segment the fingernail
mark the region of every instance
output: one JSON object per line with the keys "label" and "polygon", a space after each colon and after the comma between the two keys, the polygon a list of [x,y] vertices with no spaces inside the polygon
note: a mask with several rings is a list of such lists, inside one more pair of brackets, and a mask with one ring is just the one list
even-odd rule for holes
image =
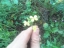
{"label": "fingernail", "polygon": [[37,32],[36,31],[38,27],[39,26],[35,25],[33,27],[32,25],[33,32]]}

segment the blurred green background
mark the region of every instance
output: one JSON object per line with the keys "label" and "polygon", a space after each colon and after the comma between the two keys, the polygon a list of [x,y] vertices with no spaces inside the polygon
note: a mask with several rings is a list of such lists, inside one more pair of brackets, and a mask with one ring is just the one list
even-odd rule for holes
{"label": "blurred green background", "polygon": [[16,36],[17,35],[21,32],[19,31],[21,31],[29,27],[30,26],[34,25],[38,25],[40,29],[41,39],[41,43],[40,41],[41,47],[42,48],[64,48],[64,0],[0,0],[0,48],[6,48],[6,47]]}

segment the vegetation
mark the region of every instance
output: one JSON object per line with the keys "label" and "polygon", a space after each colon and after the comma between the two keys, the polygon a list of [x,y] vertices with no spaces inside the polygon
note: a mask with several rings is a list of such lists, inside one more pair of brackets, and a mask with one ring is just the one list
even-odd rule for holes
{"label": "vegetation", "polygon": [[41,31],[40,32],[41,36],[41,40],[40,45],[41,43],[41,48],[64,48],[64,0],[0,0],[0,48],[4,48],[12,41],[14,37],[16,37],[17,34],[24,29],[28,28],[30,26],[34,25],[38,25]]}

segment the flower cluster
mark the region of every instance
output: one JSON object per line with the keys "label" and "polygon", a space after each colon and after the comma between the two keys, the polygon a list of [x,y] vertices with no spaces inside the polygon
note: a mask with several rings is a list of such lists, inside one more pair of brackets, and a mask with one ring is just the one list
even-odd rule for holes
{"label": "flower cluster", "polygon": [[32,23],[39,20],[37,19],[40,18],[36,15],[32,16],[31,16],[27,19],[28,20],[23,22],[24,24],[24,26],[30,26],[31,24]]}

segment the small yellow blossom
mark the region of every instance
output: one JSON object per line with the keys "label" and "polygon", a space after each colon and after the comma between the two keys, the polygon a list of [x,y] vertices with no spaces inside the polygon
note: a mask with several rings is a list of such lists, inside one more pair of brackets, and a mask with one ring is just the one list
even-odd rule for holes
{"label": "small yellow blossom", "polygon": [[30,16],[31,22],[34,22],[34,17],[32,16]]}
{"label": "small yellow blossom", "polygon": [[30,23],[28,21],[24,21],[24,26],[30,26]]}
{"label": "small yellow blossom", "polygon": [[33,31],[36,31],[37,26],[35,24],[33,27]]}
{"label": "small yellow blossom", "polygon": [[33,16],[35,17],[31,16],[30,15],[31,22],[37,21],[38,20],[38,16],[36,15]]}
{"label": "small yellow blossom", "polygon": [[37,22],[38,18],[37,15],[34,15],[34,18]]}

